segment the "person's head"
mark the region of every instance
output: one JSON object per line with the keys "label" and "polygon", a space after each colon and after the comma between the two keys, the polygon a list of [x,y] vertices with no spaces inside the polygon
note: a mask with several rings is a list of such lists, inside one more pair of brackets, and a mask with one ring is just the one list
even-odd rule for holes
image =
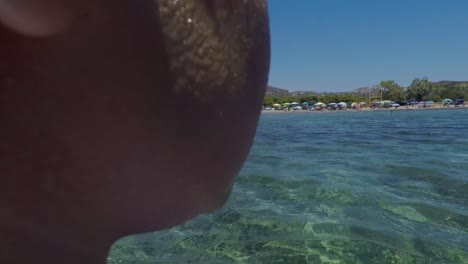
{"label": "person's head", "polygon": [[238,172],[251,146],[267,80],[269,57],[268,19],[264,0],[83,0],[79,1],[57,0],[0,0],[0,156],[2,226],[48,236],[59,240],[78,234],[90,239],[102,236],[111,239],[133,233],[151,231],[173,226],[199,214],[220,207],[228,197],[234,177]]}

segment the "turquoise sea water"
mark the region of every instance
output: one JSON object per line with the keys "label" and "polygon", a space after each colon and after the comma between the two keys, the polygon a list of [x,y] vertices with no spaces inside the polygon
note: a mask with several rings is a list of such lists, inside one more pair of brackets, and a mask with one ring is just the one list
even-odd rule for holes
{"label": "turquoise sea water", "polygon": [[468,109],[447,110],[314,113],[262,114],[252,151],[236,183],[231,199],[225,207],[212,215],[201,216],[186,224],[166,231],[125,238],[115,244],[108,258],[109,263],[448,263],[468,263]]}

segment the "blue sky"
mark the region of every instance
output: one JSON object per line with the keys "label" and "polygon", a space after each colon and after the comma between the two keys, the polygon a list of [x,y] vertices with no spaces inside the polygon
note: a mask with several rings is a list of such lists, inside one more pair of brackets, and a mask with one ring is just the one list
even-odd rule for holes
{"label": "blue sky", "polygon": [[269,0],[272,54],[269,84],[274,86],[292,90],[335,91],[348,91],[356,88],[378,84],[382,80],[394,80],[401,85],[408,86],[414,78],[427,76],[432,81],[447,80],[468,80],[468,0]]}

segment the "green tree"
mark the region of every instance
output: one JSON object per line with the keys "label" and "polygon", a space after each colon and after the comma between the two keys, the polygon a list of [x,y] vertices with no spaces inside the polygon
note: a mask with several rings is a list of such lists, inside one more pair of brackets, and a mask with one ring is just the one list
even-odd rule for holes
{"label": "green tree", "polygon": [[428,100],[437,102],[438,101],[442,101],[443,98],[442,97],[444,93],[445,88],[443,88],[440,84],[432,82],[430,84],[430,93],[422,98],[424,99],[422,100]]}
{"label": "green tree", "polygon": [[271,96],[267,97],[266,98],[265,96],[263,105],[266,106],[272,106],[277,103],[279,102],[279,98]]}
{"label": "green tree", "polygon": [[290,103],[296,100],[296,98],[292,96],[283,96],[285,97],[281,97],[279,100],[279,103],[282,104],[286,103],[286,102]]}
{"label": "green tree", "polygon": [[394,101],[399,100],[404,98],[404,91],[402,87],[392,80],[388,80],[386,81],[382,81],[379,86],[383,89],[383,93],[386,95],[382,97],[386,98],[385,99]]}
{"label": "green tree", "polygon": [[443,88],[441,96],[443,99],[448,98],[452,99],[463,98],[468,98],[468,83],[466,82],[462,82],[460,83],[445,85],[444,86],[444,90]]}
{"label": "green tree", "polygon": [[446,89],[438,83],[431,82],[425,77],[421,79],[418,78],[414,79],[410,86],[408,87],[407,91],[407,95],[408,99],[413,98],[419,101],[423,100],[427,100],[438,101],[442,100]]}
{"label": "green tree", "polygon": [[309,102],[314,101],[312,102],[317,102],[318,98],[317,96],[312,94],[307,94],[309,95],[304,95],[299,97],[299,103]]}

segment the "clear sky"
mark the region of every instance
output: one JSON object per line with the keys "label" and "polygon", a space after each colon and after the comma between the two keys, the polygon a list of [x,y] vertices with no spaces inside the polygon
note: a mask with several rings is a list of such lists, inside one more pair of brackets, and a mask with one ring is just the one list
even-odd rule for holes
{"label": "clear sky", "polygon": [[468,80],[468,0],[269,0],[272,54],[269,84],[290,90],[337,91],[348,91],[356,88],[375,85],[382,80],[394,80],[401,85],[408,86],[415,77],[428,77],[431,81],[448,80]]}

